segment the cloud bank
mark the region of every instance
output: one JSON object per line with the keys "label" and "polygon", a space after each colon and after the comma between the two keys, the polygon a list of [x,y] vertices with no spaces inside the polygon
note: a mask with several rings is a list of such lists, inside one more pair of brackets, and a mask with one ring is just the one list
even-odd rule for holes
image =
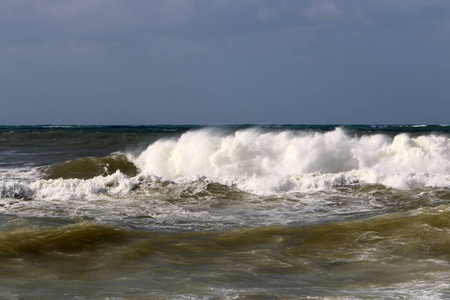
{"label": "cloud bank", "polygon": [[[0,98],[9,110],[22,110],[31,122],[134,123],[211,123],[249,122],[264,123],[380,122],[445,121],[442,106],[447,102],[450,43],[450,2],[435,0],[386,1],[290,0],[277,1],[265,0],[164,0],[142,1],[104,0],[89,1],[23,0],[6,0],[0,7],[0,56],[4,79]],[[56,117],[54,113],[42,113],[34,119],[31,108],[37,101],[48,111],[56,112],[62,109],[64,101],[74,108],[76,118]],[[71,101],[91,103],[92,116],[75,107]],[[118,110],[130,112],[128,117],[115,113],[113,109],[104,109],[106,103],[112,103]],[[398,111],[405,101],[418,104],[393,114],[391,105]],[[3,113],[4,122],[15,122],[8,114]],[[124,97],[134,103],[132,107],[125,108]],[[434,109],[425,107],[424,101],[432,101]],[[133,106],[148,110],[147,117]],[[165,119],[160,117],[162,112],[171,114]],[[29,93],[16,86],[27,86]]]}

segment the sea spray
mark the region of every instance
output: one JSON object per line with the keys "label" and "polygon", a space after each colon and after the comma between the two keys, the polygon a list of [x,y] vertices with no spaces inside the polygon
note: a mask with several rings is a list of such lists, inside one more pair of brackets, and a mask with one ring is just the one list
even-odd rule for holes
{"label": "sea spray", "polygon": [[[381,184],[388,187],[407,189],[430,187],[450,187],[450,141],[447,136],[434,134],[414,136],[403,133],[392,136],[384,134],[354,135],[341,128],[325,132],[299,131],[286,130],[280,131],[269,131],[257,128],[237,130],[231,133],[216,129],[189,130],[177,138],[156,140],[140,153],[113,154],[105,157],[86,157],[68,161],[43,169],[45,179],[22,181],[5,180],[1,183],[0,190],[2,198],[27,198],[56,199],[94,198],[104,195],[125,195],[133,190],[148,187],[154,180],[173,182],[180,184],[193,184],[200,180],[206,180],[258,195],[274,195],[296,192],[308,193],[335,187],[356,184]],[[116,173],[108,174],[111,170]]]}
{"label": "sea spray", "polygon": [[368,168],[384,172],[433,173],[450,173],[450,142],[447,137],[431,135],[427,136],[411,137],[406,134],[399,134],[393,138],[380,134],[358,137],[352,137],[339,127],[334,131],[323,133],[297,133],[286,131],[277,133],[265,132],[255,129],[241,130],[229,135],[223,135],[220,131],[202,130],[188,132],[175,140],[161,140],[152,144],[137,157],[132,160],[143,173],[151,173],[171,179],[192,175],[215,177],[225,177],[229,176],[242,177],[274,175],[297,175],[311,173],[337,173]]}
{"label": "sea spray", "polygon": [[432,135],[412,137],[402,133],[393,137],[384,134],[364,135],[359,137],[349,135],[343,128],[338,128],[333,131],[322,133],[285,131],[279,132],[266,132],[256,129],[239,130],[231,134],[225,134],[220,131],[208,129],[187,132],[177,139],[161,140],[152,144],[137,157],[129,157],[144,174],[154,174],[172,180],[180,180],[194,176],[205,176],[220,183],[237,185],[248,191],[270,193],[296,191],[302,192],[341,185],[363,182],[402,188],[410,188],[428,186],[449,186],[450,160],[450,142],[448,137]]}

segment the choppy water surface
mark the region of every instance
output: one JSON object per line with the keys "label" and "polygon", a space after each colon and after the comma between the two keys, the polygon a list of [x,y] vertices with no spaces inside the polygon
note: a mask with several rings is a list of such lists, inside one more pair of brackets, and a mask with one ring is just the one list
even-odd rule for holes
{"label": "choppy water surface", "polygon": [[0,298],[13,299],[442,299],[449,298],[450,212],[450,126],[232,126],[212,127],[190,126],[0,126]]}

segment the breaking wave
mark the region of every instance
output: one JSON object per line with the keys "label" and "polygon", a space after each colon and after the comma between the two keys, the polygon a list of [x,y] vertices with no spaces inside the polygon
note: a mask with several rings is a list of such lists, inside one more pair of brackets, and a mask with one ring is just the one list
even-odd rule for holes
{"label": "breaking wave", "polygon": [[194,184],[200,181],[212,182],[260,195],[270,195],[294,192],[312,192],[338,186],[357,184],[381,184],[387,187],[406,189],[429,187],[450,188],[450,144],[448,136],[431,134],[414,136],[403,133],[395,135],[375,134],[356,136],[340,128],[327,132],[285,131],[267,131],[252,128],[235,131],[231,133],[213,129],[205,129],[188,131],[176,139],[160,139],[138,153],[115,154],[101,158],[85,157],[49,167],[44,178],[31,182],[1,181],[0,186],[0,197],[5,198],[43,198],[62,199],[83,198],[101,195],[125,195],[136,189],[143,189],[159,182],[170,182],[178,184]]}
{"label": "breaking wave", "polygon": [[341,128],[325,133],[283,131],[279,132],[266,132],[255,129],[240,130],[232,134],[225,134],[219,131],[211,130],[189,131],[176,140],[159,140],[135,157],[129,157],[144,174],[151,174],[174,180],[179,180],[196,176],[205,176],[223,184],[233,184],[245,190],[258,193],[265,193],[315,190],[324,188],[361,182],[384,185],[399,188],[409,188],[429,186],[446,187],[450,186],[450,145],[448,137],[435,135],[424,135],[413,137],[406,134],[399,134],[393,137],[383,134],[352,136]]}
{"label": "breaking wave", "polygon": [[176,140],[160,140],[151,145],[132,161],[145,173],[149,173],[173,179],[185,176],[198,175],[213,177],[235,176],[240,177],[278,175],[296,175],[312,173],[335,173],[366,169],[375,170],[386,173],[398,172],[411,173],[450,173],[450,144],[447,137],[431,135],[414,137],[402,134],[391,137],[382,134],[351,137],[343,129],[339,128],[333,131],[324,133],[298,133],[287,131],[275,133],[271,132],[267,133],[253,129],[238,131],[230,135],[225,135],[218,131],[204,130],[187,132]]}
{"label": "breaking wave", "polygon": [[118,171],[116,173],[106,176],[98,176],[87,180],[74,178],[70,179],[65,179],[61,178],[55,179],[40,179],[32,182],[20,181],[10,181],[8,180],[0,182],[0,198],[33,199],[31,198],[44,199],[54,199],[65,200],[81,198],[94,198],[98,196],[110,196],[114,197],[126,195],[137,186],[137,179],[133,177],[129,177]]}

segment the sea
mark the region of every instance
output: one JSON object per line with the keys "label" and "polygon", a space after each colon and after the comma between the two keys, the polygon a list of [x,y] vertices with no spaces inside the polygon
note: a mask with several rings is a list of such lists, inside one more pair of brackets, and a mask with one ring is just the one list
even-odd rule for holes
{"label": "sea", "polygon": [[123,126],[0,126],[0,299],[450,299],[450,124],[419,125],[335,125]]}

